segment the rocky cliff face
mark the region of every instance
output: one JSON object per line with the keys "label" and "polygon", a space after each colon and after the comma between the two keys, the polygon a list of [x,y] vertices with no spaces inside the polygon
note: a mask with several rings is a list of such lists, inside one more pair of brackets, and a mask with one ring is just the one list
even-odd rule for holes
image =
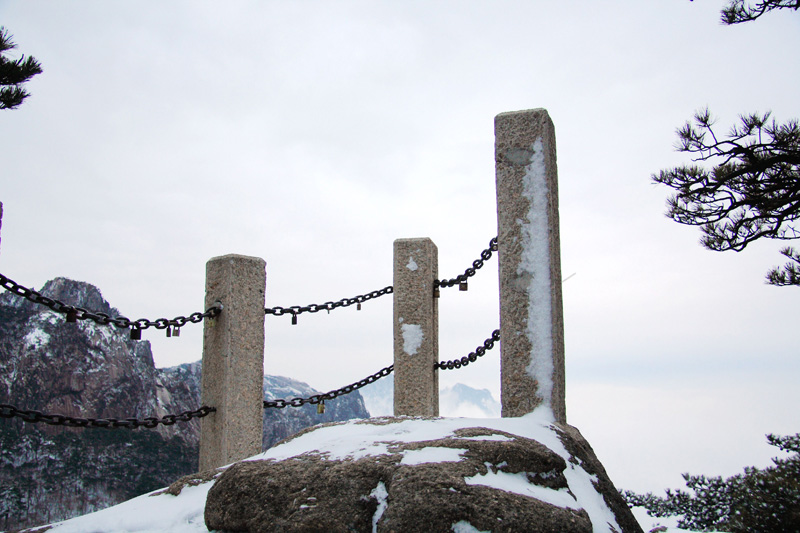
{"label": "rocky cliff face", "polygon": [[[0,294],[0,404],[77,417],[116,418],[160,416],[196,409],[200,404],[200,362],[164,369],[155,368],[149,341],[130,341],[128,331],[84,321],[66,324],[63,316],[9,293]],[[27,424],[18,419],[0,419],[0,529],[11,529],[55,521],[100,509],[163,486],[197,469],[199,420],[173,426],[132,430],[76,429]],[[315,406],[265,410],[264,448],[308,426],[322,422],[370,416],[357,392],[326,403],[326,414],[317,415]],[[40,292],[62,302],[114,316],[122,314],[107,303],[96,286],[59,278],[48,282]],[[305,396],[318,393],[307,385],[288,378],[264,376],[266,398]]]}

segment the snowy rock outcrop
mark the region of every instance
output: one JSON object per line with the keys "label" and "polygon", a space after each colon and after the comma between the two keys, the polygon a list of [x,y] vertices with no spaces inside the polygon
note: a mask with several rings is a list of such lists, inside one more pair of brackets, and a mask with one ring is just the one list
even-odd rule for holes
{"label": "snowy rock outcrop", "polygon": [[[20,409],[91,418],[159,417],[197,409],[200,405],[201,364],[197,362],[164,369],[156,369],[149,341],[130,340],[128,331],[86,320],[66,324],[64,316],[8,292],[0,293],[0,404],[12,404]],[[164,486],[198,469],[199,420],[151,429],[126,430],[78,429],[27,424],[18,419],[0,419],[0,530],[31,526],[92,512]],[[369,416],[357,392],[326,403],[326,414],[317,415],[315,406],[264,410],[264,448],[312,424]],[[65,303],[114,316],[122,314],[105,300],[97,288],[86,283],[60,278],[47,282],[40,293]],[[265,376],[265,398],[304,396],[319,393],[303,383],[287,378]]]}
{"label": "snowy rock outcrop", "polygon": [[613,485],[589,445],[575,428],[545,423],[534,415],[513,419],[383,418],[334,424],[309,429],[254,458],[234,464],[221,475],[207,494],[205,510],[206,527],[213,529],[259,533],[282,531],[381,531],[480,532],[484,531],[575,532],[642,532],[640,527]]}

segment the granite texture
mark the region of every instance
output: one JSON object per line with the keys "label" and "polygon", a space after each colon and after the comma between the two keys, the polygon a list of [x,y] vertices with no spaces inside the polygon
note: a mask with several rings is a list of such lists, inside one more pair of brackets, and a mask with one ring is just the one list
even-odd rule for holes
{"label": "granite texture", "polygon": [[239,255],[227,255],[213,258],[207,262],[205,308],[209,307],[219,300],[223,305],[223,312],[215,319],[206,319],[204,326],[202,390],[202,404],[215,407],[217,411],[201,420],[200,457],[200,471],[213,469],[261,452],[262,436],[262,388],[263,374],[266,265],[263,259]]}
{"label": "granite texture", "polygon": [[[594,531],[643,532],[585,439],[573,427],[554,427],[562,444],[569,452],[569,462],[541,442],[505,431],[478,426],[457,429],[449,436],[414,442],[384,442],[387,426],[406,424],[409,419],[385,417],[358,423],[376,426],[376,440],[387,447],[377,455],[342,458],[311,450],[288,458],[238,462],[222,473],[208,493],[204,516],[208,529],[254,533],[287,532],[440,532],[465,531],[590,533]],[[604,505],[615,524],[593,523],[587,509]],[[573,481],[580,470],[594,479],[589,490],[578,491],[579,483]],[[295,437],[337,429],[334,424],[309,429]],[[407,460],[434,452],[450,460]],[[547,501],[554,496],[560,497],[561,505]],[[499,489],[499,480],[515,482]]]}
{"label": "granite texture", "polygon": [[434,283],[438,275],[438,253],[436,245],[428,238],[399,239],[394,242],[394,271],[393,286],[394,310],[393,314],[394,348],[394,416],[438,416],[439,409],[438,386],[438,373],[433,366],[438,359],[438,303],[433,293]]}
{"label": "granite texture", "polygon": [[[546,110],[536,109],[524,111],[503,113],[495,118],[496,143],[495,147],[498,218],[498,242],[500,294],[501,352],[501,397],[503,417],[518,417],[530,412],[548,399],[557,422],[566,423],[565,396],[563,313],[562,308],[558,196],[555,133],[553,124]],[[529,218],[532,196],[523,183],[536,156],[543,163],[546,177],[546,206],[549,248],[544,269],[549,269],[550,302],[532,301],[530,272],[523,263],[525,257],[537,256],[536,250],[526,250],[527,243],[523,237],[523,226],[531,222]],[[551,339],[550,347],[544,356],[553,359],[544,363],[552,367],[552,385],[550,398],[543,398],[540,385],[530,371],[537,338],[529,333],[529,320],[533,312],[549,314]],[[532,309],[546,304],[547,309]],[[536,154],[535,145],[544,153]]]}

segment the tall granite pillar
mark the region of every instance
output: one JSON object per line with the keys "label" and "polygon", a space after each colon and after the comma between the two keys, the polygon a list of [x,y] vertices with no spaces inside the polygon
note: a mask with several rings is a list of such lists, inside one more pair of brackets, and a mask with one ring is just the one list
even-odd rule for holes
{"label": "tall granite pillar", "polygon": [[563,326],[555,128],[545,109],[501,113],[495,119],[495,143],[500,293],[501,352],[501,400],[503,417],[519,417],[540,408],[550,410],[555,421],[566,424]]}
{"label": "tall granite pillar", "polygon": [[438,373],[433,367],[438,360],[438,305],[434,295],[434,283],[438,274],[438,251],[434,243],[428,238],[413,239],[399,239],[394,242],[394,266],[393,287],[394,309],[394,416],[439,416]]}
{"label": "tall granite pillar", "polygon": [[262,452],[263,376],[266,264],[263,259],[239,255],[226,255],[208,260],[206,272],[206,309],[218,301],[223,305],[223,312],[214,319],[205,319],[202,366],[202,404],[217,408],[215,412],[201,419],[200,453],[199,466],[200,471],[217,468]]}

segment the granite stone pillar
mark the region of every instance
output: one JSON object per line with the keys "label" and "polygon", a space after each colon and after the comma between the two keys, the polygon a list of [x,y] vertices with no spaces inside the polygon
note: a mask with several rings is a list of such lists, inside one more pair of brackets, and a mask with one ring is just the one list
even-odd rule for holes
{"label": "granite stone pillar", "polygon": [[223,312],[215,318],[205,320],[204,329],[202,368],[202,404],[217,408],[215,412],[201,419],[199,470],[203,471],[226,465],[262,452],[263,376],[266,264],[263,259],[239,255],[226,255],[210,259],[206,266],[206,309],[218,301],[223,305]]}
{"label": "granite stone pillar", "polygon": [[554,126],[545,109],[501,113],[495,119],[495,143],[500,294],[501,353],[501,400],[503,417],[516,417],[524,415],[540,407],[551,411],[555,421],[566,424],[564,353],[556,150]]}
{"label": "granite stone pillar", "polygon": [[439,416],[438,373],[433,367],[438,360],[438,304],[433,292],[438,273],[438,251],[434,243],[428,238],[400,239],[394,241],[394,264],[393,287],[394,310],[393,314],[394,328],[394,416]]}

